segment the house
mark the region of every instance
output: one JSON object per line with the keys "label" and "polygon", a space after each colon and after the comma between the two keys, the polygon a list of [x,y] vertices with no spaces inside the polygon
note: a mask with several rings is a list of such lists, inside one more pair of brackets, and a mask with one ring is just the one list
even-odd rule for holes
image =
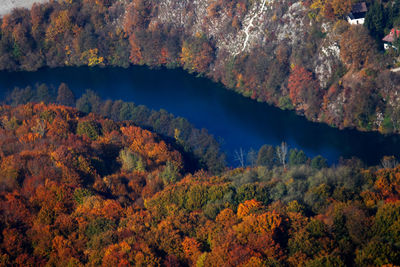
{"label": "house", "polygon": [[400,37],[400,28],[396,29],[393,28],[388,35],[387,35],[382,39],[384,43],[384,46],[385,50],[390,49],[388,48],[393,47],[394,49],[393,43],[396,39]]}
{"label": "house", "polygon": [[353,5],[352,8],[351,12],[347,15],[347,20],[350,24],[355,25],[364,24],[365,17],[368,10],[365,2],[361,2]]}

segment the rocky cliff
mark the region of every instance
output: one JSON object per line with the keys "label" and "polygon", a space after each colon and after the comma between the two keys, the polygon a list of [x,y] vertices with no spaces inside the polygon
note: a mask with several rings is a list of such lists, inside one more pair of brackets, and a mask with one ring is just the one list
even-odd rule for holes
{"label": "rocky cliff", "polygon": [[0,1],[0,16],[2,16],[6,14],[11,12],[14,8],[31,8],[34,3],[41,3],[49,1],[47,0],[4,0]]}
{"label": "rocky cliff", "polygon": [[320,1],[264,0],[178,0],[86,0],[52,2],[28,11],[20,11],[2,20],[2,44],[0,48],[0,69],[15,69],[34,70],[43,66],[57,67],[87,65],[128,66],[132,63],[154,67],[181,67],[192,73],[208,77],[245,96],[286,109],[291,109],[313,121],[323,122],[340,128],[349,127],[365,130],[378,130],[385,133],[399,132],[400,126],[400,106],[396,100],[400,90],[400,75],[390,72],[396,52],[384,53],[378,49],[378,44],[366,27],[349,25],[344,19],[347,10],[323,7]]}

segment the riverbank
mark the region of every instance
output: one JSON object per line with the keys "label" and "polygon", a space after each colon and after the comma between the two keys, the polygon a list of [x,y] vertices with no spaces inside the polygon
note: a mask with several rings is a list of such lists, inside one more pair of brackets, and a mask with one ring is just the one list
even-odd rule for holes
{"label": "riverbank", "polygon": [[48,2],[48,0],[3,0],[1,4],[0,2],[0,17],[4,16],[6,14],[10,13],[13,9],[18,8],[26,8],[30,9],[35,2],[37,3],[41,3]]}
{"label": "riverbank", "polygon": [[[180,69],[169,70],[163,68],[156,70],[145,67],[134,66],[127,69],[121,68],[90,68],[86,67],[78,68],[45,68],[35,72],[0,72],[0,94],[16,87],[23,88],[30,86],[34,88],[36,84],[45,83],[56,88],[62,83],[66,83],[76,96],[80,97],[89,88],[95,91],[101,99],[122,100],[146,106],[155,110],[163,109],[177,116],[187,118],[197,129],[205,128],[219,140],[223,140],[221,148],[227,155],[228,164],[234,165],[238,163],[235,157],[235,151],[242,151],[258,150],[262,145],[267,144],[277,147],[283,141],[287,143],[289,147],[303,150],[307,156],[312,158],[320,154],[327,159],[329,163],[337,163],[339,157],[350,158],[355,156],[361,159],[368,165],[374,165],[379,163],[383,156],[393,155],[400,159],[400,137],[395,135],[387,136],[371,132],[360,132],[348,129],[344,130],[335,129],[324,124],[308,122],[304,117],[298,116],[292,111],[284,111],[244,97],[204,78],[197,78]],[[94,103],[88,106],[108,109],[109,105]],[[165,125],[162,118],[158,119],[156,128]],[[169,136],[175,136],[172,129]],[[184,129],[180,132],[184,137]]]}

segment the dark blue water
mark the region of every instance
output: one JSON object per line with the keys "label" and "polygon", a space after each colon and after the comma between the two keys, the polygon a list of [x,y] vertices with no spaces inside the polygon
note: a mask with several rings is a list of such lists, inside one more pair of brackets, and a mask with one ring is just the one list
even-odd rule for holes
{"label": "dark blue water", "polygon": [[400,156],[400,136],[386,136],[376,133],[364,133],[353,130],[338,130],[323,124],[312,123],[290,111],[283,111],[265,104],[254,101],[227,90],[221,86],[203,78],[197,78],[181,70],[153,70],[143,67],[132,67],[127,69],[115,68],[69,68],[45,69],[35,72],[21,72],[15,73],[0,72],[0,91],[5,92],[16,86],[23,87],[40,83],[46,83],[58,87],[60,83],[65,82],[79,97],[87,88],[95,91],[104,99],[131,101],[138,105],[142,104],[154,109],[164,109],[178,116],[185,117],[198,128],[205,128],[218,139],[222,138],[222,147],[228,153],[228,157],[232,160],[233,151],[240,148],[248,151],[250,148],[257,149],[264,144],[278,145],[283,141],[287,142],[291,148],[298,148],[303,150],[311,157],[319,154],[325,157],[332,163],[336,162],[340,157],[349,158],[353,156],[359,157],[368,164],[377,164],[384,155],[391,155]]}

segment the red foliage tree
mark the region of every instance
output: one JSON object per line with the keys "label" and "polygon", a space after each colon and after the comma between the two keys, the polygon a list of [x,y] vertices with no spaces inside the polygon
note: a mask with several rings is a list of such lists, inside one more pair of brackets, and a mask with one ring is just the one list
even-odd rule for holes
{"label": "red foliage tree", "polygon": [[320,96],[321,92],[317,81],[313,77],[312,73],[308,71],[302,66],[298,65],[294,66],[290,75],[288,84],[289,92],[289,96],[293,104],[303,110],[310,113],[315,113],[319,110],[320,100]]}

